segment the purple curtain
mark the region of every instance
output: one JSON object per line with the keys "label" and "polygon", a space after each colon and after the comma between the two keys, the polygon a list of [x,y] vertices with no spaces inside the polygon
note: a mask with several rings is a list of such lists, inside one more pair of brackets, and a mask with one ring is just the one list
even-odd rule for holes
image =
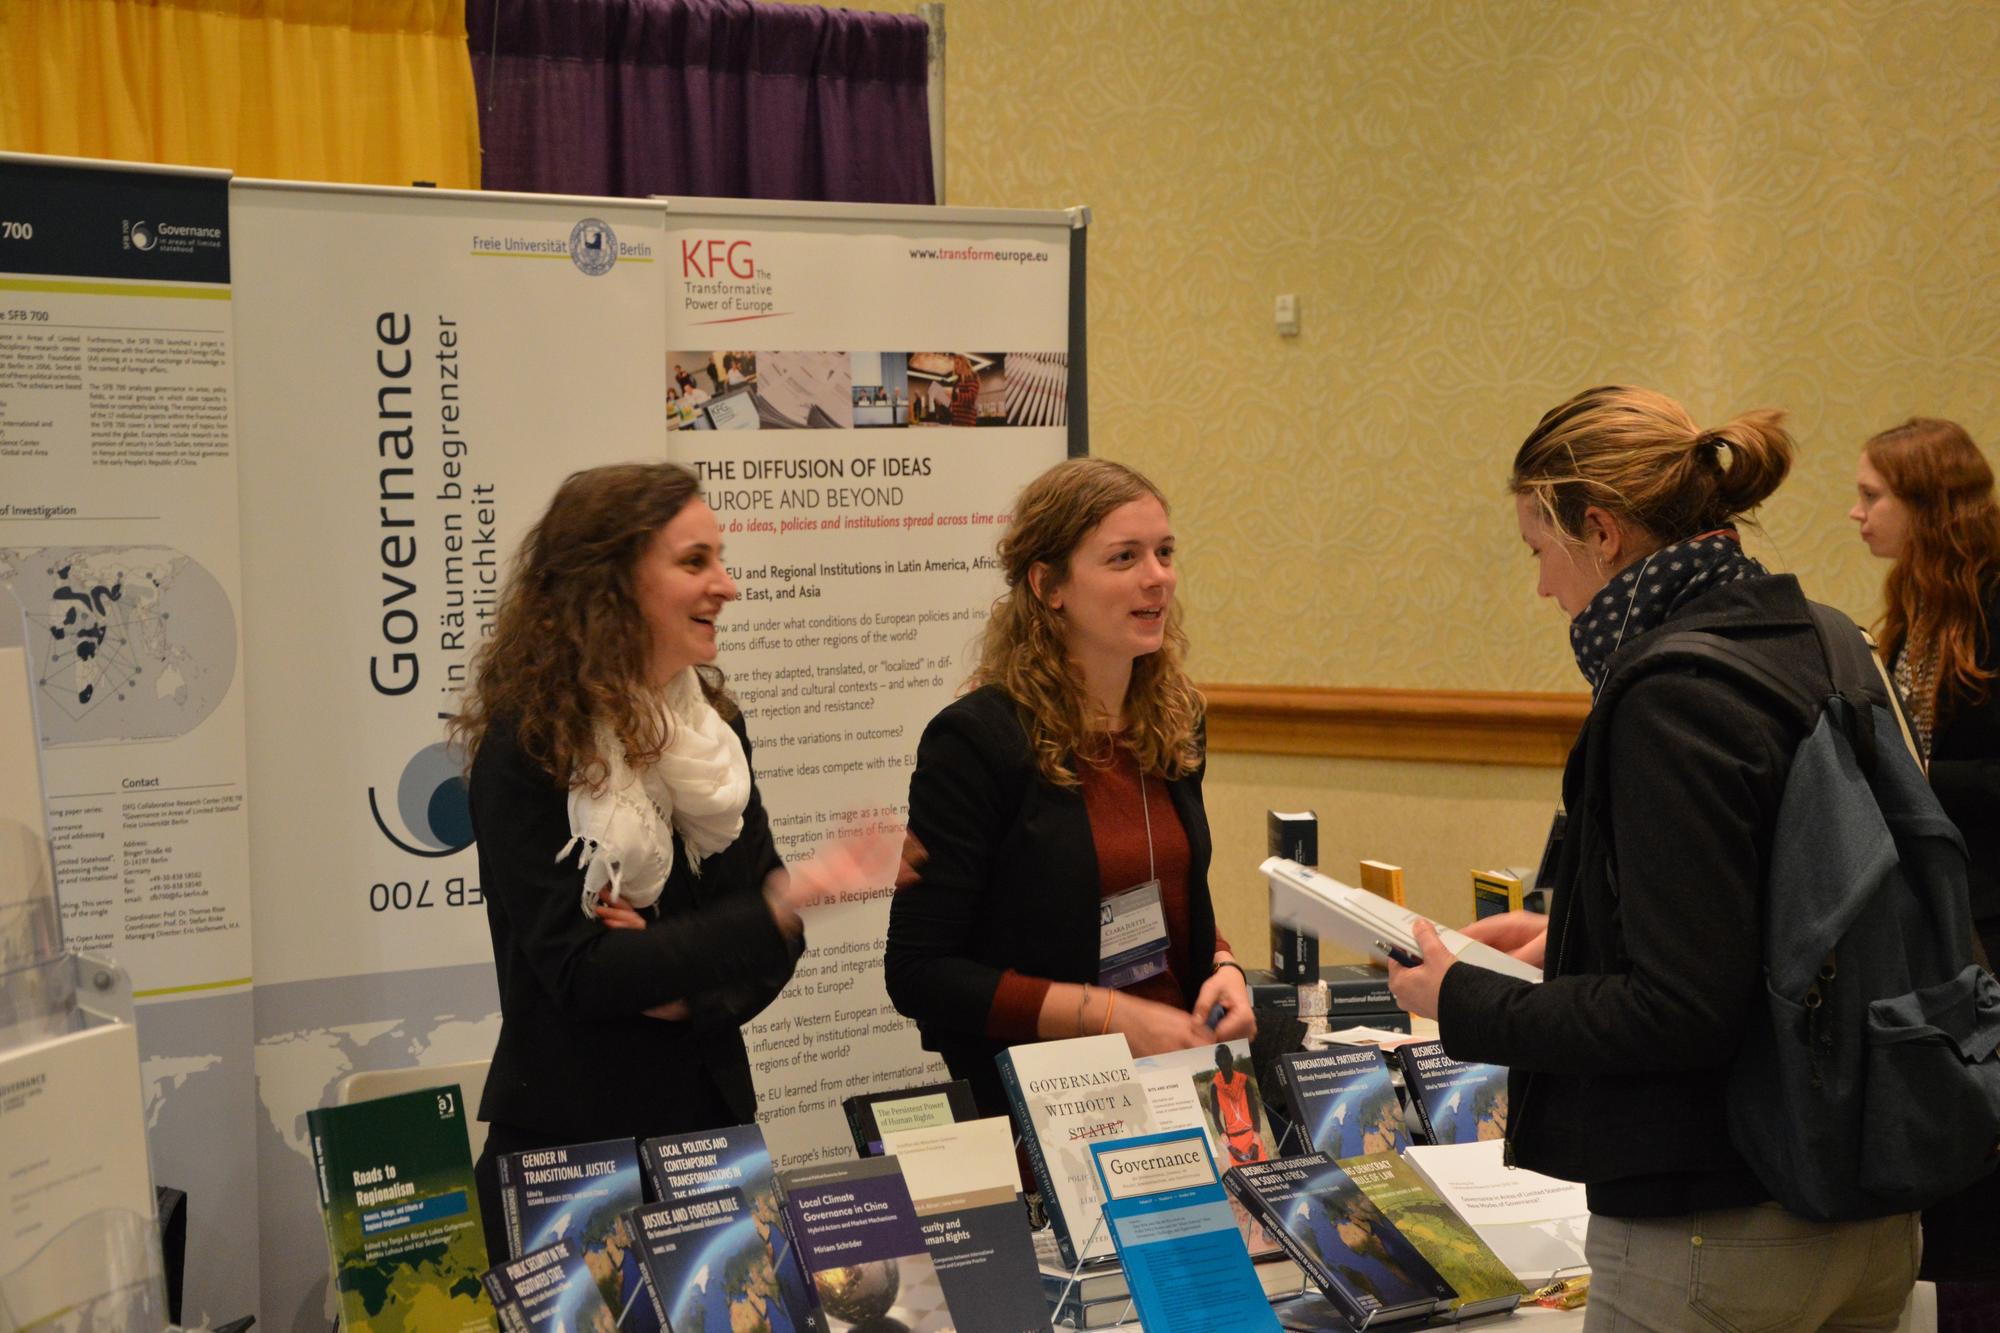
{"label": "purple curtain", "polygon": [[926,85],[927,30],[920,17],[735,0],[466,0],[468,43],[478,89],[486,189],[641,197],[652,194],[927,204],[934,201]]}

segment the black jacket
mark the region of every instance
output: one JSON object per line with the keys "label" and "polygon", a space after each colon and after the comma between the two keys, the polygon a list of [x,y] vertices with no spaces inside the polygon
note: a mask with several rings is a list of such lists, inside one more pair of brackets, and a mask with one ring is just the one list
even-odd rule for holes
{"label": "black jacket", "polygon": [[[1563,778],[1569,829],[1558,859],[1543,983],[1530,985],[1469,965],[1448,970],[1440,996],[1440,1031],[1449,1055],[1511,1068],[1509,1136],[1518,1165],[1587,1184],[1591,1210],[1613,1216],[1665,1215],[1754,1203],[1770,1196],[1730,1144],[1725,1117],[1725,1073],[1745,1024],[1761,1014],[1761,906],[1779,800],[1802,726],[1735,682],[1668,666],[1635,682],[1607,717],[1592,714],[1572,750]],[[1689,603],[1652,634],[1695,628],[1762,642],[1765,652],[1823,692],[1827,674],[1803,595],[1791,576],[1763,576],[1727,585]]]}
{"label": "black jacket", "polygon": [[[480,747],[470,778],[471,813],[500,995],[503,1022],[478,1115],[562,1143],[685,1132],[717,1126],[688,1122],[718,1094],[741,1124],[755,1118],[756,1100],[740,1025],[762,1010],[788,982],[804,941],[784,935],[761,895],[764,878],[781,865],[754,779],[741,833],[734,844],[704,861],[697,876],[676,834],[673,869],[644,931],[609,928],[584,917],[579,907],[583,875],[573,854],[558,865],[556,855],[570,837],[566,789],[522,753],[511,726],[494,725]],[[690,999],[694,1018],[674,1023],[644,1016],[642,1010],[676,999]],[[741,717],[730,722],[750,754]]]}
{"label": "black jacket", "polygon": [[[917,1023],[924,1047],[941,1054],[953,1076],[969,1080],[981,1110],[997,1114],[1007,1107],[993,1059],[1005,1046],[986,1035],[987,1020],[1004,970],[1076,984],[1097,981],[1099,960],[1099,868],[1083,792],[1053,785],[1038,775],[1016,703],[998,688],[989,685],[956,700],[930,721],[920,741],[910,786],[909,829],[928,854],[917,881],[896,892],[890,911],[885,967],[887,991],[897,1010]],[[1167,784],[1189,844],[1187,937],[1197,962],[1216,931],[1207,878],[1212,850],[1197,771]],[[1181,977],[1189,1006],[1206,975]]]}
{"label": "black jacket", "polygon": [[[1988,681],[1984,700],[1960,702],[1945,698],[1933,733],[1929,776],[1940,803],[1964,836],[1968,852],[1972,915],[1984,923],[2000,916],[2000,679]],[[2000,581],[1988,588],[1985,603],[1986,640],[1978,663],[1984,670],[2000,670]]]}

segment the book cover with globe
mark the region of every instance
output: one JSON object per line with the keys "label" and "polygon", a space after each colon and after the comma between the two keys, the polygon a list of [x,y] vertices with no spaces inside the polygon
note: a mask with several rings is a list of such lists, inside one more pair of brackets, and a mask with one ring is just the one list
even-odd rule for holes
{"label": "book cover with globe", "polygon": [[596,1276],[571,1241],[562,1240],[488,1270],[481,1278],[496,1309],[503,1333],[616,1333],[617,1325]]}
{"label": "book cover with globe", "polygon": [[661,1333],[661,1327],[644,1295],[644,1281],[623,1214],[645,1200],[635,1140],[626,1138],[524,1151],[499,1156],[496,1166],[510,1256],[522,1257],[566,1240],[596,1276],[619,1329],[627,1333]]}
{"label": "book cover with globe", "polygon": [[1456,1144],[1504,1138],[1508,1114],[1508,1070],[1503,1066],[1458,1061],[1446,1055],[1441,1041],[1428,1041],[1403,1045],[1395,1049],[1412,1101],[1416,1105],[1428,1144]]}
{"label": "book cover with globe", "polygon": [[823,1333],[824,1325],[813,1301],[804,1270],[785,1227],[770,1152],[757,1125],[749,1124],[674,1136],[651,1137],[640,1144],[641,1163],[653,1195],[660,1202],[682,1202],[695,1195],[731,1188],[740,1189],[752,1212],[757,1234],[771,1254],[769,1299],[760,1303],[768,1312],[768,1333]]}
{"label": "book cover with globe", "polygon": [[1337,1159],[1381,1152],[1398,1152],[1410,1145],[1403,1112],[1382,1052],[1374,1046],[1335,1044],[1318,1051],[1288,1053],[1275,1066],[1295,1121],[1310,1148]]}
{"label": "book cover with globe", "polygon": [[829,1333],[867,1333],[894,1328],[902,1333],[954,1333],[955,1324],[897,1158],[887,1156],[781,1171],[777,1177],[785,1200],[785,1218],[813,1283]]}
{"label": "book cover with globe", "polygon": [[739,1188],[693,1194],[676,1200],[637,1208],[627,1215],[650,1285],[673,1333],[739,1333],[743,1330],[771,1330],[791,1326],[774,1278],[772,1252],[760,1235],[754,1208]]}
{"label": "book cover with globe", "polygon": [[1514,1308],[1526,1294],[1526,1289],[1502,1260],[1398,1152],[1389,1151],[1348,1158],[1335,1163],[1457,1292],[1451,1306],[1454,1318],[1466,1318]]}
{"label": "book cover with globe", "polygon": [[456,1084],[308,1112],[307,1120],[342,1327],[352,1333],[385,1333],[417,1328],[445,1333],[488,1333],[496,1316],[479,1279],[488,1266],[462,1104]]}

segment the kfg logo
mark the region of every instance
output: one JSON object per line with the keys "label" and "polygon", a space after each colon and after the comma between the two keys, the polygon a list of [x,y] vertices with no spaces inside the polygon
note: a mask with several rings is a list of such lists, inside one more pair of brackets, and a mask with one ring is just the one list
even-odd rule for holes
{"label": "kfg logo", "polygon": [[750,242],[744,240],[728,241],[718,238],[700,239],[682,239],[683,277],[715,278],[724,272],[740,280],[748,281],[756,278],[756,268]]}

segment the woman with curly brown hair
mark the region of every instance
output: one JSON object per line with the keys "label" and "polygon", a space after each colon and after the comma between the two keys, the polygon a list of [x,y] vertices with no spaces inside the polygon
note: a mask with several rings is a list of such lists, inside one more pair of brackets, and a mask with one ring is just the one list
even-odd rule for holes
{"label": "woman with curly brown hair", "polygon": [[1145,476],[1105,459],[1075,459],[1058,465],[1024,488],[997,552],[1008,589],[992,608],[971,689],[926,726],[911,779],[909,829],[929,859],[892,901],[885,969],[889,997],[989,1113],[1006,1109],[993,1057],[1008,1045],[1037,1040],[1121,1031],[1137,1056],[1251,1036],[1255,1029],[1243,972],[1216,930],[1207,877],[1211,848],[1200,785],[1204,762],[1200,698],[1181,668],[1186,644],[1176,603],[1175,542],[1163,495]]}
{"label": "woman with curly brown hair", "polygon": [[799,911],[833,889],[866,882],[881,848],[847,843],[786,872],[751,771],[748,731],[715,666],[717,616],[739,593],[722,560],[722,537],[692,473],[670,464],[601,467],[569,476],[523,542],[453,732],[470,756],[469,796],[503,1020],[478,1115],[491,1126],[477,1170],[489,1243],[504,1254],[494,1174],[498,1154],[612,1138],[636,1138],[744,1123],[755,1117],[756,1099],[740,1027],[780,993],[804,947]]}

